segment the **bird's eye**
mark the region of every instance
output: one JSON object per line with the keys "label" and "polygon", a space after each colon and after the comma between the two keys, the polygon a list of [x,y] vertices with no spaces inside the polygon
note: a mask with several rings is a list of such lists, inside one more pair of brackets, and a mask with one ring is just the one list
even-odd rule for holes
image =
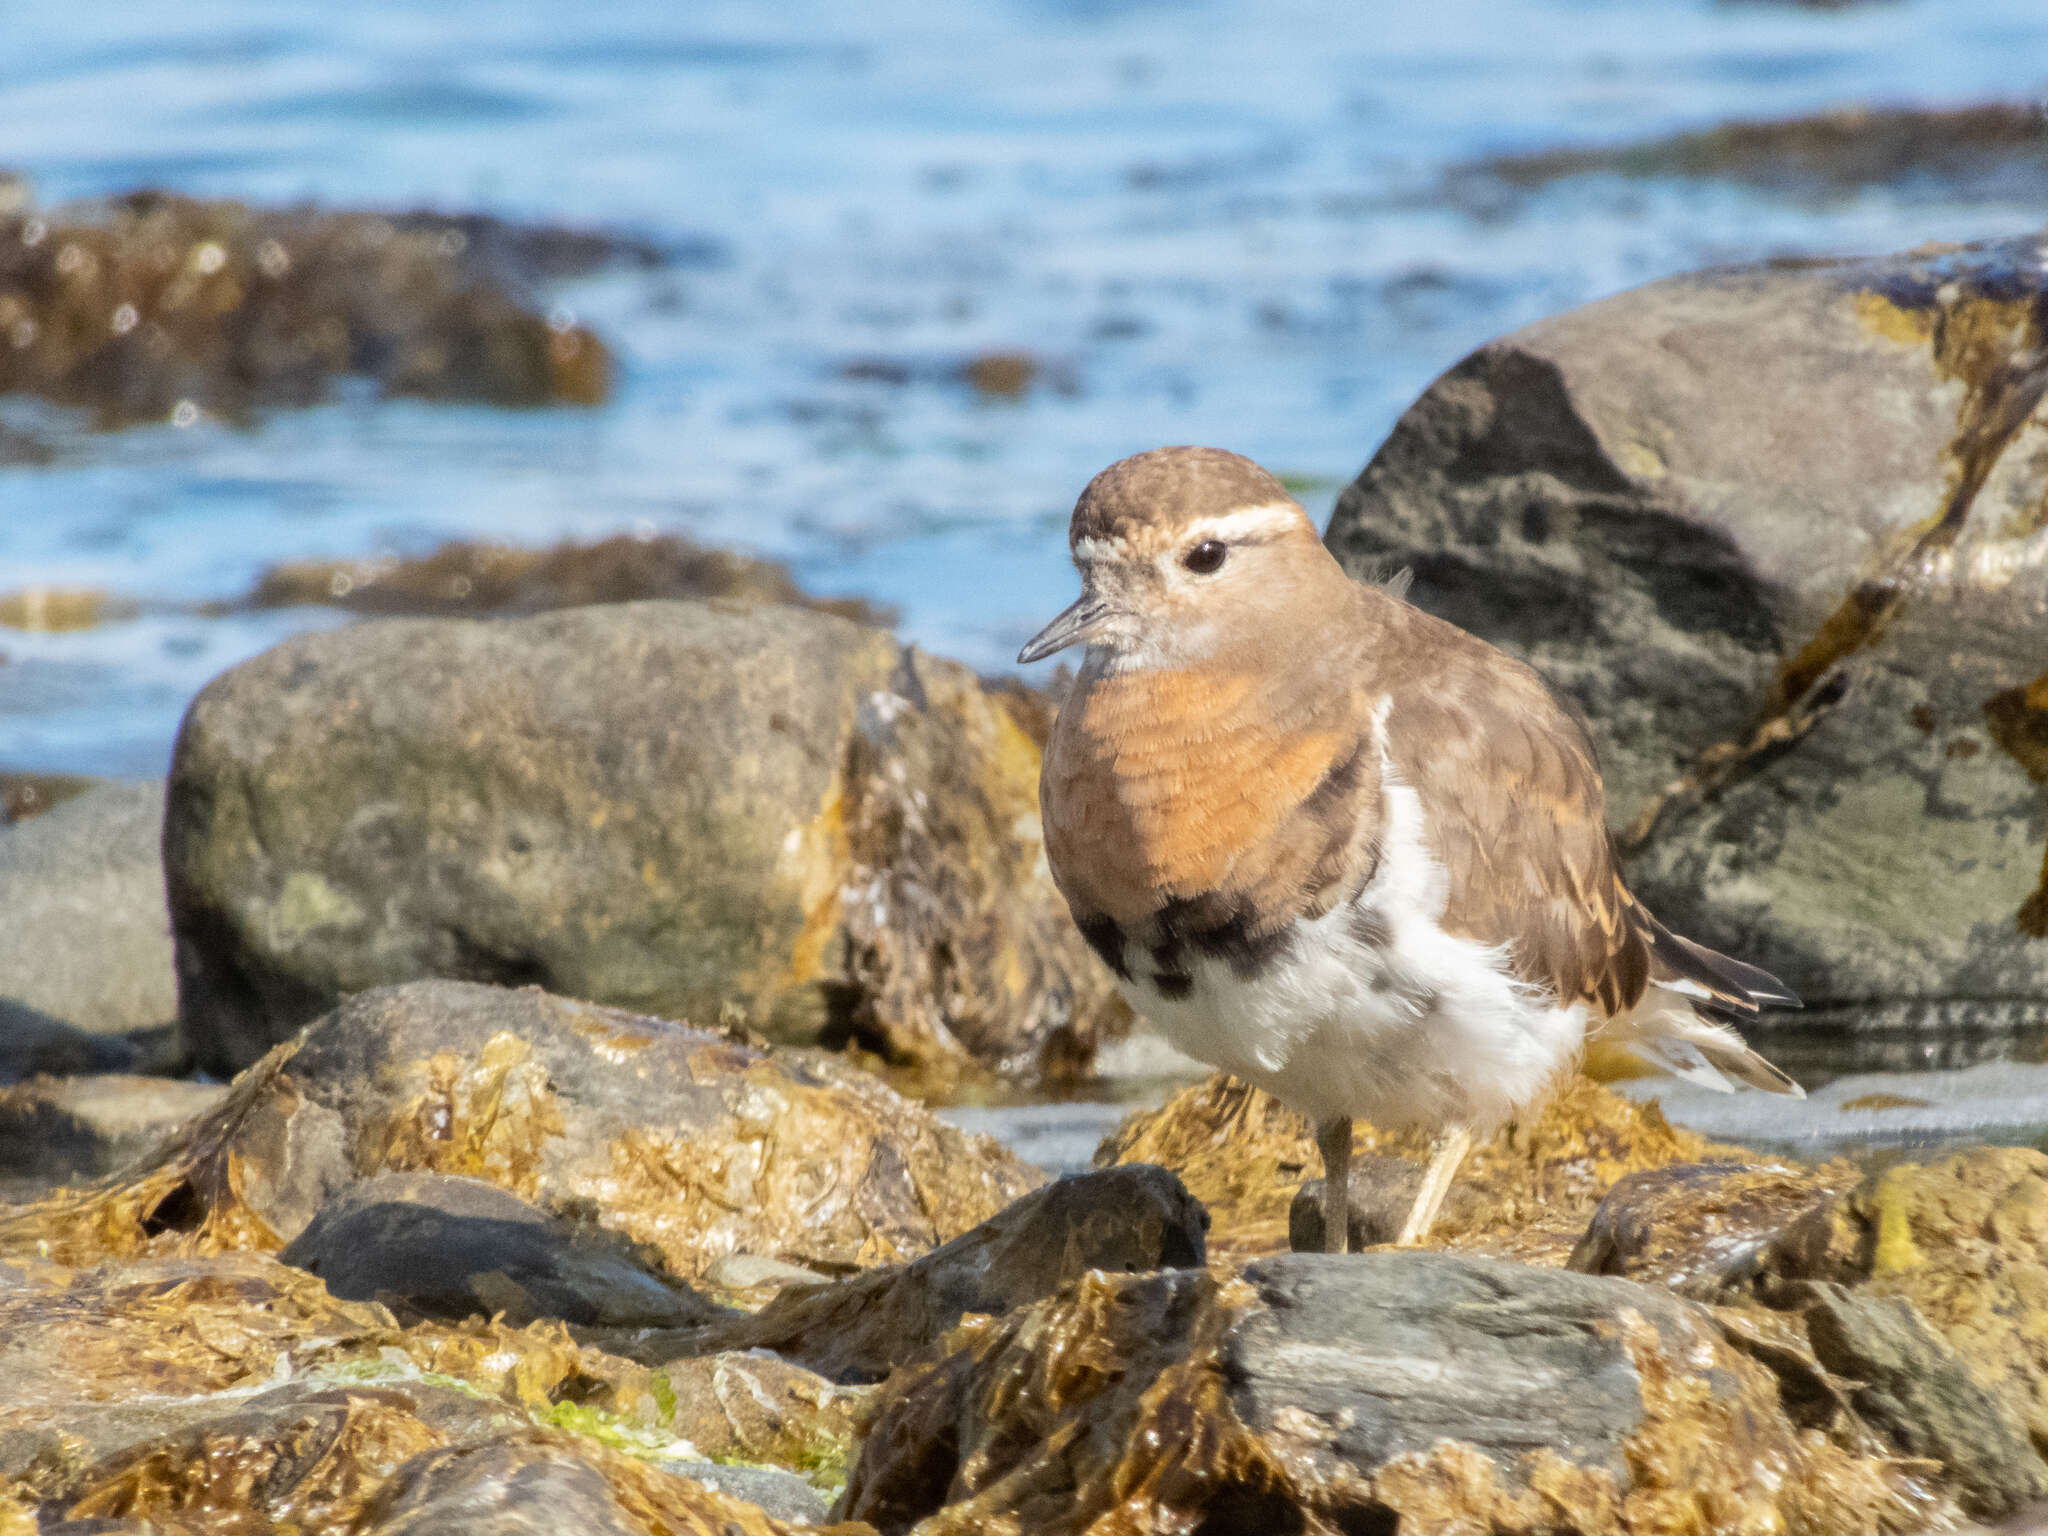
{"label": "bird's eye", "polygon": [[1184,554],[1181,564],[1192,573],[1205,575],[1213,573],[1223,564],[1227,553],[1227,546],[1221,541],[1210,539],[1195,545]]}

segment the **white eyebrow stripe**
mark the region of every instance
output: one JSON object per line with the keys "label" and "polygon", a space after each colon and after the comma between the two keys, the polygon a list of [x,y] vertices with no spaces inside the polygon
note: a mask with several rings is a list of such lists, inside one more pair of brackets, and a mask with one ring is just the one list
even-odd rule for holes
{"label": "white eyebrow stripe", "polygon": [[1124,541],[1084,537],[1073,541],[1071,554],[1078,563],[1090,563],[1098,560],[1125,557],[1129,554],[1128,546]]}
{"label": "white eyebrow stripe", "polygon": [[1271,536],[1293,531],[1303,520],[1303,512],[1292,502],[1275,502],[1237,509],[1227,513],[1193,520],[1188,527],[1191,539],[1213,538],[1226,543],[1261,536]]}

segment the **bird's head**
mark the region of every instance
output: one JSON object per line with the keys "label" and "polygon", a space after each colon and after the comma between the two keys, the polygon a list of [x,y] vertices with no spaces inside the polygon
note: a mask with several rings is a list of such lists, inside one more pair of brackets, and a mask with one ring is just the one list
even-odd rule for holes
{"label": "bird's head", "polygon": [[1319,584],[1345,579],[1304,512],[1275,477],[1247,458],[1212,447],[1164,447],[1123,459],[1095,476],[1078,499],[1070,524],[1070,547],[1084,586],[1081,597],[1023,646],[1019,663],[1035,662],[1078,643],[1089,647],[1091,661],[1111,669],[1192,666],[1250,645],[1300,613],[1298,604]]}

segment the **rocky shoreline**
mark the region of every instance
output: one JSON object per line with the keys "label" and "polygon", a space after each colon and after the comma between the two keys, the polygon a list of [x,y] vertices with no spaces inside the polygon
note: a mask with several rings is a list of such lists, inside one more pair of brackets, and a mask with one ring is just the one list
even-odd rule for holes
{"label": "rocky shoreline", "polygon": [[[1220,1076],[1120,1117],[1085,1171],[1061,1180],[931,1106],[1085,1094],[1132,1024],[1049,883],[1034,796],[1049,699],[902,644],[864,610],[805,601],[786,576],[619,541],[576,552],[446,550],[411,569],[319,567],[279,587],[387,616],[293,639],[219,677],[191,704],[165,785],[9,780],[0,883],[0,1531],[532,1531],[767,1533],[1886,1532],[1964,1530],[2048,1503],[2048,1153],[1957,1141],[1951,1077],[1846,1084],[1765,1124],[1583,1079],[1473,1151],[1426,1250],[1380,1248],[1419,1175],[1420,1141],[1360,1126],[1350,1232],[1367,1253],[1324,1257],[1313,1138],[1290,1110]],[[1832,1072],[1899,1050],[2009,1056],[2042,1009],[2039,685],[2046,246],[2030,241],[1676,278],[1502,337],[1438,380],[1342,499],[1328,538],[1358,573],[1411,566],[1414,599],[1533,659],[1587,707],[1608,763],[1635,881],[1674,924],[1781,970],[1814,1006],[1792,1026]],[[1862,1123],[1899,1132],[1879,1155],[1835,1156]],[[2016,1066],[2003,1132],[2030,1135]]]}

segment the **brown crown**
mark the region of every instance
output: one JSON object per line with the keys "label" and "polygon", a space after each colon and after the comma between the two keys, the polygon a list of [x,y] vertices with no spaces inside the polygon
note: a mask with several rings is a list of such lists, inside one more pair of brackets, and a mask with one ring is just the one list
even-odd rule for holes
{"label": "brown crown", "polygon": [[1087,485],[1076,505],[1070,527],[1070,541],[1125,539],[1141,531],[1178,527],[1197,517],[1221,514],[1252,506],[1289,502],[1293,498],[1273,475],[1249,459],[1223,449],[1172,445],[1126,457],[1102,471]]}

